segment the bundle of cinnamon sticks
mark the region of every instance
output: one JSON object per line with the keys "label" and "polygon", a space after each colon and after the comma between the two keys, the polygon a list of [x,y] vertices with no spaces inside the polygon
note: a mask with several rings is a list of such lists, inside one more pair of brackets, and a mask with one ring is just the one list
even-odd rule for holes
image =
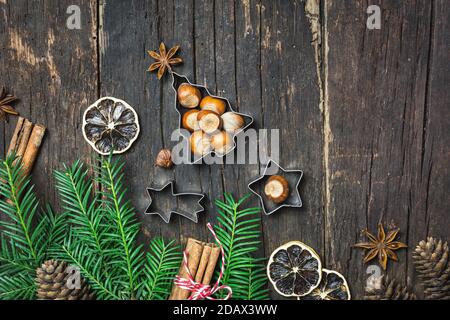
{"label": "bundle of cinnamon sticks", "polygon": [[28,175],[31,171],[39,151],[46,129],[44,126],[38,124],[34,124],[30,121],[22,117],[18,117],[18,121],[9,146],[8,154],[14,153],[22,162],[24,175]]}
{"label": "bundle of cinnamon sticks", "polygon": [[[195,281],[195,282],[203,284],[210,284],[221,250],[215,244],[202,242],[192,238],[188,238],[186,246],[186,251],[188,255],[188,267],[191,274]],[[169,300],[185,300],[191,295],[190,291],[180,288],[174,284],[172,290]],[[178,274],[182,278],[187,278],[187,271],[183,262],[182,261]]]}

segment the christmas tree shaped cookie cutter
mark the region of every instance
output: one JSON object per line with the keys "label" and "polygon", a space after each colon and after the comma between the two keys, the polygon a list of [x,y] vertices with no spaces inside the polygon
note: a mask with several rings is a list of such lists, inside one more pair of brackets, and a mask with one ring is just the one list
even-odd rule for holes
{"label": "christmas tree shaped cookie cutter", "polygon": [[184,83],[187,83],[199,89],[202,97],[210,96],[211,97],[223,100],[225,102],[226,108],[225,112],[231,112],[235,113],[239,115],[244,118],[244,123],[243,127],[232,134],[233,146],[226,153],[222,154],[216,153],[213,151],[200,157],[201,156],[194,156],[191,152],[188,164],[195,164],[201,162],[205,157],[210,156],[224,157],[231,152],[233,152],[237,145],[236,140],[237,136],[244,132],[254,121],[253,117],[249,115],[234,111],[228,99],[223,97],[218,96],[211,94],[207,87],[197,84],[192,83],[185,75],[181,75],[171,70],[168,70],[172,76],[172,87],[175,93],[175,108],[179,116],[179,126],[180,132],[185,140],[185,141],[189,141],[190,133],[182,127],[182,121],[183,115],[187,112],[192,109],[185,108],[181,106],[178,100],[177,96],[177,92],[180,85]]}
{"label": "christmas tree shaped cookie cutter", "polygon": [[183,129],[183,115],[187,112],[196,108],[197,106],[190,108],[185,108],[180,105],[177,95],[178,89],[181,84],[186,83],[198,89],[201,94],[201,98],[209,97],[222,100],[225,104],[225,112],[232,112],[242,117],[244,123],[242,127],[231,134],[229,133],[233,142],[233,146],[227,149],[222,153],[218,153],[213,151],[197,156],[192,152],[183,159],[182,159],[184,163],[191,164],[199,163],[207,156],[223,158],[228,154],[234,151],[237,145],[236,142],[236,137],[247,129],[254,121],[252,116],[234,111],[228,99],[218,96],[212,95],[209,91],[207,87],[197,84],[191,83],[186,76],[175,73],[172,69],[173,66],[183,63],[183,59],[176,56],[181,46],[177,45],[167,50],[165,43],[160,43],[159,52],[151,50],[147,51],[154,61],[147,70],[151,72],[157,72],[158,79],[161,80],[166,73],[166,71],[172,75],[172,87],[175,92],[175,108],[179,115],[179,132],[185,144],[187,141],[188,150],[191,151],[189,140],[191,135],[188,130]]}
{"label": "christmas tree shaped cookie cutter", "polygon": [[[259,198],[265,215],[270,215],[276,211],[284,207],[290,207],[299,208],[303,205],[298,188],[303,175],[303,171],[298,169],[290,170],[283,169],[275,160],[270,159],[266,165],[262,175],[252,181],[248,185],[248,189]],[[268,179],[274,175],[281,175],[288,181],[289,187],[289,194],[287,198],[284,202],[277,204],[269,200],[264,193],[264,186]],[[276,170],[271,169],[273,164],[276,168]],[[268,173],[270,168],[270,174]]]}
{"label": "christmas tree shaped cookie cutter", "polygon": [[[150,202],[144,214],[153,215],[159,215],[165,223],[169,223],[173,213],[184,217],[196,223],[198,222],[198,214],[205,210],[201,203],[205,196],[203,193],[191,193],[187,192],[179,193],[175,192],[174,181],[170,181],[162,186],[147,187],[147,192],[150,199]],[[162,203],[157,204],[152,194],[166,194],[166,196],[160,198],[169,198],[169,202]],[[192,210],[192,209],[195,204],[196,208]]]}

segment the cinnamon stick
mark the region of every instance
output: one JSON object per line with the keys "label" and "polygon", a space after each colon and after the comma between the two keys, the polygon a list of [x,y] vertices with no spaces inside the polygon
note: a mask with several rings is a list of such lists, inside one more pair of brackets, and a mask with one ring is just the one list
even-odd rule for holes
{"label": "cinnamon stick", "polygon": [[201,282],[203,284],[210,284],[217,264],[217,262],[221,252],[220,248],[214,245],[212,245],[211,251],[209,259],[203,278]]}
{"label": "cinnamon stick", "polygon": [[26,119],[25,118],[23,125],[22,136],[21,136],[17,147],[16,156],[21,157],[25,153],[28,143],[33,127],[33,123]]}
{"label": "cinnamon stick", "polygon": [[17,144],[19,140],[19,136],[22,129],[23,125],[25,119],[22,117],[18,117],[18,119],[15,130],[11,139],[7,154],[11,154],[11,153],[16,151],[17,147]]}
{"label": "cinnamon stick", "polygon": [[18,157],[22,157],[25,152],[31,134],[33,127],[33,123],[28,120],[23,118],[19,118],[17,125],[8,150],[8,154],[13,153]]}
{"label": "cinnamon stick", "polygon": [[211,248],[209,245],[205,245],[204,247],[197,272],[195,276],[195,282],[201,283],[202,280],[205,273],[205,271],[209,261],[211,252]]}
{"label": "cinnamon stick", "polygon": [[25,175],[28,175],[31,171],[36,159],[40,147],[46,130],[44,126],[38,124],[34,125],[31,121],[19,116],[8,150],[8,154],[15,154],[17,157],[17,161],[21,160],[23,167],[23,171]]}
{"label": "cinnamon stick", "polygon": [[23,173],[26,175],[30,174],[38,153],[41,144],[46,130],[44,126],[38,124],[34,126],[30,136],[24,153],[22,158],[23,168]]}
{"label": "cinnamon stick", "polygon": [[[188,254],[188,268],[192,276],[195,277],[200,261],[203,252],[204,244],[201,242],[190,237],[187,242],[186,249],[185,249]],[[169,300],[184,300],[188,298],[190,294],[189,290],[185,290],[180,288],[174,284],[172,290]],[[187,271],[185,268],[183,260],[178,273],[178,275],[183,278],[187,278]]]}
{"label": "cinnamon stick", "polygon": [[[200,261],[194,278],[195,282],[200,283],[201,283],[205,273],[205,271],[209,262],[212,247],[207,244],[204,244],[204,246]],[[193,295],[194,293],[190,294]]]}

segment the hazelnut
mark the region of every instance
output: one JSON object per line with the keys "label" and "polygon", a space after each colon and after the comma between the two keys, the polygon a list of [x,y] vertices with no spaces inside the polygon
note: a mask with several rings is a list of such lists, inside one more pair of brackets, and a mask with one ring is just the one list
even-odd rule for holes
{"label": "hazelnut", "polygon": [[198,121],[197,119],[197,115],[199,112],[199,110],[193,109],[184,113],[183,117],[182,118],[182,127],[190,131],[191,132],[193,132],[199,129]]}
{"label": "hazelnut", "polygon": [[215,152],[220,155],[223,155],[227,153],[233,148],[234,144],[234,142],[231,136],[227,132],[223,131],[221,131],[211,136],[211,145]]}
{"label": "hazelnut", "polygon": [[199,112],[198,112],[197,116],[198,124],[199,128],[206,133],[210,134],[214,133],[221,128],[222,124],[222,120],[218,114],[212,111],[208,110],[203,110]]}
{"label": "hazelnut", "polygon": [[226,112],[221,116],[223,123],[223,129],[228,132],[235,133],[237,133],[240,129],[244,127],[244,118],[240,115],[234,112]]}
{"label": "hazelnut", "polygon": [[221,115],[225,112],[226,108],[226,104],[225,101],[219,98],[212,97],[210,96],[206,96],[201,100],[200,105],[200,109],[203,110],[208,110],[213,111],[218,114]]}
{"label": "hazelnut", "polygon": [[196,155],[200,156],[204,156],[212,151],[211,145],[211,141],[209,136],[200,130],[193,132],[190,138],[191,151]]}
{"label": "hazelnut", "polygon": [[199,89],[188,83],[183,83],[178,87],[177,94],[179,103],[184,107],[189,109],[194,108],[198,106],[201,99],[201,94]]}
{"label": "hazelnut", "polygon": [[168,149],[162,149],[158,154],[156,158],[155,165],[164,168],[171,168],[173,165],[173,163],[171,155],[171,151]]}
{"label": "hazelnut", "polygon": [[264,192],[268,199],[277,204],[284,202],[288,198],[289,194],[289,188],[288,181],[284,177],[277,175],[272,175],[267,181],[264,188]]}

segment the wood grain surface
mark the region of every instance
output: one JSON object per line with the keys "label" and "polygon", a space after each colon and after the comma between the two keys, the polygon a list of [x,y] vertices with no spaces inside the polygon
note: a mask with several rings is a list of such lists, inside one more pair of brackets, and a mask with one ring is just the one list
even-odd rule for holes
{"label": "wood grain surface", "polygon": [[[73,0],[49,1],[0,0],[0,81],[21,100],[15,107],[24,116],[47,127],[48,132],[32,175],[40,198],[58,206],[52,171],[78,158],[92,162],[93,153],[81,134],[82,112],[98,98],[108,95],[123,99],[135,108],[140,117],[141,133],[133,147],[124,155],[127,186],[138,216],[143,223],[141,240],[145,242],[157,234],[183,241],[187,236],[211,241],[205,222],[215,222],[216,215],[213,201],[227,191],[239,198],[248,192],[247,184],[258,175],[261,165],[178,165],[172,171],[154,167],[155,154],[163,147],[172,147],[171,134],[178,124],[170,75],[160,81],[146,70],[152,61],[145,50],[156,50],[162,40],[169,47],[179,44],[184,64],[174,69],[195,83],[207,86],[211,92],[229,99],[234,109],[255,117],[254,129],[280,129],[280,164],[286,169],[302,169],[305,177],[299,186],[304,208],[284,209],[270,216],[262,216],[263,248],[259,255],[267,257],[277,247],[290,240],[301,240],[316,249],[326,267],[340,272],[347,277],[354,298],[362,298],[368,275],[362,252],[351,247],[362,238],[361,229],[375,230],[378,222],[401,229],[401,238],[410,248],[399,252],[400,263],[390,263],[388,273],[415,287],[411,253],[417,242],[430,235],[450,240],[450,201],[447,193],[450,183],[450,2],[446,0],[367,1],[315,0],[158,0]],[[167,225],[159,217],[144,215],[148,200],[145,188],[153,184],[159,185],[174,179],[178,192],[202,192],[206,194],[205,210],[196,224],[175,214]],[[366,26],[368,5],[379,5],[382,11],[381,30],[369,30]],[[67,9],[73,3],[81,8],[81,31],[66,28]],[[0,153],[4,155],[15,126],[15,119],[11,117],[9,123],[0,123]],[[257,197],[252,197],[248,205],[258,205]],[[281,297],[272,292],[274,300]]]}

